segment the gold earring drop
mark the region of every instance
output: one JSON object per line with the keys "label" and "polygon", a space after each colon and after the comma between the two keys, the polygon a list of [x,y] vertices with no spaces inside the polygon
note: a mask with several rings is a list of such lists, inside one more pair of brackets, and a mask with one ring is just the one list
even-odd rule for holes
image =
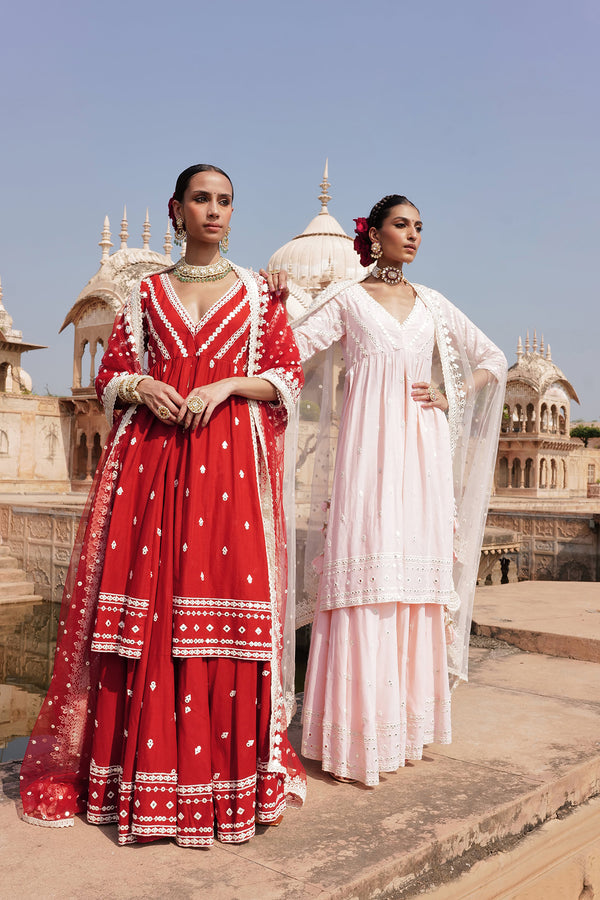
{"label": "gold earring drop", "polygon": [[231,230],[230,226],[228,226],[226,231],[220,243],[220,249],[222,253],[226,254],[229,249],[229,237]]}
{"label": "gold earring drop", "polygon": [[183,220],[181,217],[177,217],[176,220],[174,241],[177,246],[182,246],[186,238],[186,233]]}
{"label": "gold earring drop", "polygon": [[379,241],[376,240],[372,242],[371,247],[370,254],[371,252],[371,257],[375,260],[379,259],[383,254],[381,245]]}

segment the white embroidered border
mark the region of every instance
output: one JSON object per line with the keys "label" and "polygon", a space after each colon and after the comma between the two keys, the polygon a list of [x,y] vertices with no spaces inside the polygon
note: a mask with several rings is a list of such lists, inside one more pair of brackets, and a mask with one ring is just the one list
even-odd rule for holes
{"label": "white embroidered border", "polygon": [[248,316],[245,320],[242,325],[222,346],[214,355],[214,360],[220,360],[229,350],[235,343],[236,341],[240,339],[249,326],[250,316]]}
{"label": "white embroidered border", "polygon": [[[167,329],[171,334],[181,352],[182,356],[187,358],[188,354],[184,344],[181,338],[168,318],[159,303],[154,290],[154,286],[150,280],[148,284],[150,291],[153,305],[159,317]],[[170,282],[166,276],[160,276],[164,288],[168,291],[167,284],[170,288]]]}

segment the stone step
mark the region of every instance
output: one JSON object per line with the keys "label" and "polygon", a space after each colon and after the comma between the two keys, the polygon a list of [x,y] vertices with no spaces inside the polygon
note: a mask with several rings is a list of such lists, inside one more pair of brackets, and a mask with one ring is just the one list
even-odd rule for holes
{"label": "stone step", "polygon": [[[8,602],[10,602],[10,598],[18,599],[20,603],[25,596],[29,596],[35,593],[35,584],[31,581],[21,580],[23,581],[13,581],[0,584],[0,602],[4,598],[9,598]],[[7,602],[6,599],[2,602]]]}
{"label": "stone step", "polygon": [[[18,561],[16,557],[10,555],[10,553],[0,554],[0,571],[6,568],[10,568],[18,566]],[[8,549],[6,548],[0,548],[1,549]]]}
{"label": "stone step", "polygon": [[530,652],[600,663],[600,586],[594,582],[521,582],[521,583],[476,588],[472,633],[504,641],[522,650]]}
{"label": "stone step", "polygon": [[33,584],[27,582],[27,585],[29,592],[22,595],[6,594],[0,588],[0,606],[13,603],[18,604],[33,603],[38,603],[43,601],[43,596],[33,593]]}
{"label": "stone step", "polygon": [[0,568],[0,590],[2,590],[2,586],[9,583],[22,581],[26,579],[26,574],[22,569],[15,566],[10,568]]}

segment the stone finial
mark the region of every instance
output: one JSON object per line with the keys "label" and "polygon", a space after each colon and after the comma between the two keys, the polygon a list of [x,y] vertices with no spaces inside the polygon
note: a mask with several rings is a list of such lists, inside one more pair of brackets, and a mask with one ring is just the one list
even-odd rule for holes
{"label": "stone finial", "polygon": [[549,361],[552,361],[551,350],[550,344],[548,344],[547,347],[546,355],[546,359]]}
{"label": "stone finial", "polygon": [[520,335],[518,339],[517,350],[517,359],[519,360],[522,358],[523,354],[523,348],[522,339]]}
{"label": "stone finial", "polygon": [[171,233],[170,221],[168,219],[167,229],[165,235],[164,244],[163,246],[165,254],[170,261],[171,255],[173,244],[172,240]]}
{"label": "stone finial", "polygon": [[99,243],[99,245],[102,249],[101,264],[104,264],[109,258],[110,249],[113,245],[110,239],[111,238],[110,225],[108,216],[105,216],[102,234],[102,239]]}
{"label": "stone finial", "polygon": [[146,216],[144,222],[142,235],[143,245],[143,249],[149,249],[151,232],[150,231],[150,227],[149,212],[148,207],[146,211]]}
{"label": "stone finial", "polygon": [[121,231],[119,235],[121,241],[120,245],[120,249],[127,249],[127,241],[129,236],[128,231],[127,212],[125,204],[124,208],[123,217],[121,223]]}
{"label": "stone finial", "polygon": [[542,332],[540,346],[540,355],[543,357],[545,354],[544,336]]}
{"label": "stone finial", "polygon": [[530,353],[530,346],[529,331],[527,328],[526,334],[525,349],[525,353],[528,354]]}
{"label": "stone finial", "polygon": [[323,177],[323,179],[320,185],[322,191],[318,198],[322,205],[321,214],[328,214],[327,204],[332,199],[328,192],[330,187],[330,184],[328,178],[328,158],[326,160]]}
{"label": "stone finial", "polygon": [[535,355],[538,351],[537,332],[535,328],[534,330],[533,344],[532,349]]}

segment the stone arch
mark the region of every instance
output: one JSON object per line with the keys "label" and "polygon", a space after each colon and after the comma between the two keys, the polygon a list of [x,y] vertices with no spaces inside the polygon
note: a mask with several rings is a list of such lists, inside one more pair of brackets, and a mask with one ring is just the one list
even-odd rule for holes
{"label": "stone arch", "polygon": [[578,560],[569,560],[561,565],[558,574],[558,580],[563,581],[578,581],[588,582],[592,580],[587,566],[582,562]]}
{"label": "stone arch", "polygon": [[96,432],[93,439],[92,454],[92,475],[94,474],[98,465],[102,452],[102,442],[100,434]]}
{"label": "stone arch", "polygon": [[524,482],[524,488],[532,488],[536,486],[534,480],[535,476],[534,469],[534,462],[532,458],[528,458],[525,463]]}
{"label": "stone arch", "polygon": [[527,433],[535,432],[535,408],[533,403],[529,403],[526,408],[526,427],[525,429]]}
{"label": "stone arch", "polygon": [[79,350],[75,359],[74,374],[74,381],[73,388],[82,388],[82,382],[83,360],[86,348],[89,343],[87,339],[83,339],[80,344]]}
{"label": "stone arch", "polygon": [[5,456],[9,455],[9,444],[8,435],[6,431],[0,429],[0,455]]}
{"label": "stone arch", "polygon": [[523,410],[521,404],[517,403],[514,408],[512,418],[512,432],[521,432],[523,429],[523,423],[524,419]]}
{"label": "stone arch", "polygon": [[12,367],[10,363],[6,362],[0,364],[0,392],[12,392],[13,382]]}
{"label": "stone arch", "polygon": [[510,430],[511,424],[511,413],[510,406],[505,403],[503,409],[501,424],[501,432],[506,433]]}
{"label": "stone arch", "polygon": [[513,460],[512,466],[511,479],[511,488],[521,488],[521,462],[518,457]]}
{"label": "stone arch", "polygon": [[88,456],[87,437],[84,431],[82,432],[77,446],[76,457],[76,477],[82,480],[87,477],[87,464]]}
{"label": "stone arch", "polygon": [[559,431],[560,434],[566,434],[567,428],[567,413],[566,408],[563,404],[559,410],[559,415],[558,419]]}
{"label": "stone arch", "polygon": [[500,457],[498,464],[498,488],[507,488],[509,485],[509,478],[508,461],[507,457]]}
{"label": "stone arch", "polygon": [[548,421],[549,417],[547,404],[543,403],[541,407],[540,414],[540,432],[548,432]]}
{"label": "stone arch", "polygon": [[544,489],[547,487],[548,473],[547,459],[543,458],[540,460],[539,477],[539,488]]}

